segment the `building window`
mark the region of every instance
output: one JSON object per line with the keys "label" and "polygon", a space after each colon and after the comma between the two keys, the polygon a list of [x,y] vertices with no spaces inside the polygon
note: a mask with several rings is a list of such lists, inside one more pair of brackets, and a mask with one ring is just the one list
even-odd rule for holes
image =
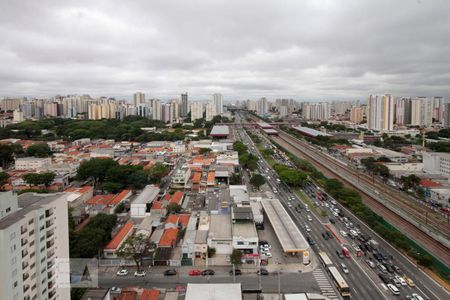
{"label": "building window", "polygon": [[9,213],[11,210],[11,208],[9,207],[7,208],[6,209],[6,213]]}
{"label": "building window", "polygon": [[18,282],[16,280],[14,283],[14,288],[16,288],[18,284]]}
{"label": "building window", "polygon": [[30,219],[28,223],[30,225],[34,223],[34,219]]}
{"label": "building window", "polygon": [[44,214],[43,214],[39,217],[39,221],[40,220],[44,219]]}
{"label": "building window", "polygon": [[240,241],[239,242],[238,240],[237,245],[244,245],[244,242]]}

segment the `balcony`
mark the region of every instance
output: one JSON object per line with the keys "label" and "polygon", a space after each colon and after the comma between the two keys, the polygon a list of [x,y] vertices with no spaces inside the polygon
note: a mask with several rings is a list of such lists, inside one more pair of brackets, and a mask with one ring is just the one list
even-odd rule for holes
{"label": "balcony", "polygon": [[25,261],[23,262],[22,263],[22,268],[23,270],[27,268],[29,264],[29,263]]}
{"label": "balcony", "polygon": [[30,285],[24,285],[23,287],[23,291],[24,293],[30,289]]}
{"label": "balcony", "polygon": [[55,273],[54,271],[49,271],[47,274],[48,281],[49,280],[52,278],[54,278],[52,277],[56,274]]}
{"label": "balcony", "polygon": [[47,209],[45,213],[46,217],[47,218],[51,217],[54,213],[53,210],[49,209],[48,211]]}
{"label": "balcony", "polygon": [[53,291],[50,291],[48,295],[49,295],[49,299],[53,298],[55,296],[56,292],[56,290],[51,290]]}
{"label": "balcony", "polygon": [[51,281],[49,282],[48,283],[48,288],[49,290],[53,288],[55,284]]}
{"label": "balcony", "polygon": [[51,227],[54,223],[54,221],[52,220],[47,220],[46,222],[46,226],[47,228]]}
{"label": "balcony", "polygon": [[29,230],[25,227],[21,227],[21,234],[23,234],[27,232]]}
{"label": "balcony", "polygon": [[22,238],[21,241],[21,246],[23,246],[27,244],[28,242],[29,241],[25,238]]}
{"label": "balcony", "polygon": [[24,273],[23,276],[23,281],[24,281],[29,278],[30,274],[29,276],[29,273]]}
{"label": "balcony", "polygon": [[55,264],[53,260],[49,261],[47,263],[47,269],[51,269]]}
{"label": "balcony", "polygon": [[55,251],[51,251],[47,253],[47,259],[49,259],[55,255]]}
{"label": "balcony", "polygon": [[22,258],[23,258],[28,255],[28,251],[26,250],[22,250]]}
{"label": "balcony", "polygon": [[47,249],[51,248],[55,243],[53,239],[52,240],[47,242]]}
{"label": "balcony", "polygon": [[49,230],[48,232],[47,230],[46,237],[48,238],[52,237],[54,234],[54,230]]}

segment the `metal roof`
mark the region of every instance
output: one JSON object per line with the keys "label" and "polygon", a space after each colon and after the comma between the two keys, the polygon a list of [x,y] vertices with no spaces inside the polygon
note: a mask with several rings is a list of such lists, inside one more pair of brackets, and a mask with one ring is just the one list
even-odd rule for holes
{"label": "metal roof", "polygon": [[284,208],[281,203],[278,199],[263,199],[261,203],[266,214],[283,248],[284,252],[302,252],[308,249],[309,245],[300,231],[290,216]]}
{"label": "metal roof", "polygon": [[293,126],[292,128],[306,135],[313,137],[321,136],[332,137],[332,135],[307,127],[297,126]]}
{"label": "metal roof", "polygon": [[223,136],[229,135],[229,127],[225,125],[215,125],[212,129],[211,133],[209,134],[212,136],[216,135]]}

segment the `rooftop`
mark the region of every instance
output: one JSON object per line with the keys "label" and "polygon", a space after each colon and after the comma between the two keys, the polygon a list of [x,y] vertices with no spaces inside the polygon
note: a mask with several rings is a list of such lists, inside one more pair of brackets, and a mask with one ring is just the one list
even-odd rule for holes
{"label": "rooftop", "polygon": [[144,189],[136,198],[133,202],[132,204],[143,204],[150,203],[154,200],[155,200],[159,193],[159,187],[152,185],[147,185]]}
{"label": "rooftop", "polygon": [[164,231],[164,232],[160,239],[159,244],[161,246],[173,246],[175,243],[177,239],[178,231],[179,231],[178,228],[169,228],[165,230]]}
{"label": "rooftop", "polygon": [[232,237],[232,233],[231,218],[229,214],[225,214],[217,215],[212,214],[210,217],[210,223],[209,234],[208,236],[213,239],[231,239]]}
{"label": "rooftop", "polygon": [[332,135],[307,127],[299,126],[293,126],[292,128],[302,133],[303,134],[313,137],[322,136],[331,137]]}
{"label": "rooftop", "polygon": [[188,283],[186,293],[185,300],[196,300],[200,299],[209,300],[242,300],[241,283],[214,283],[204,284],[192,283]]}
{"label": "rooftop", "polygon": [[215,125],[212,129],[210,135],[213,136],[225,136],[229,135],[229,127],[225,125]]}
{"label": "rooftop", "polygon": [[144,290],[142,294],[141,295],[140,300],[158,300],[159,294],[160,294],[159,290],[153,289],[149,289],[151,290]]}
{"label": "rooftop", "polygon": [[232,224],[232,230],[233,236],[247,238],[257,238],[258,236],[256,229],[256,228],[253,222],[237,222]]}
{"label": "rooftop", "polygon": [[107,245],[105,248],[106,249],[116,249],[121,244],[125,237],[127,237],[133,228],[134,225],[132,221],[128,221],[116,234],[112,239]]}

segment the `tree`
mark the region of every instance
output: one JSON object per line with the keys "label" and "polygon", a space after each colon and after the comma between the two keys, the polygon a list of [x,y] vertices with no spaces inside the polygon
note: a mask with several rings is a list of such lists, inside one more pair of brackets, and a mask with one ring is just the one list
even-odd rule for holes
{"label": "tree", "polygon": [[98,187],[103,191],[105,191],[109,193],[117,193],[121,191],[123,186],[123,185],[119,183],[113,182],[108,181],[103,183]]}
{"label": "tree", "polygon": [[107,172],[110,168],[114,166],[118,166],[118,163],[112,159],[108,158],[94,158],[90,160],[83,162],[78,169],[77,173],[77,177],[81,180],[92,179],[94,182],[94,184],[101,183],[105,180]]}
{"label": "tree", "polygon": [[13,154],[14,154],[12,146],[7,144],[0,144],[0,160],[1,166],[4,170],[5,169],[9,166],[10,163],[14,161],[14,157]]}
{"label": "tree", "polygon": [[4,172],[0,172],[0,190],[2,190],[4,185],[8,182],[8,178],[10,177],[8,173]]}
{"label": "tree", "polygon": [[150,169],[149,174],[150,182],[153,183],[159,183],[163,177],[167,174],[168,170],[167,166],[161,163],[157,163]]}
{"label": "tree", "polygon": [[258,189],[259,189],[261,185],[262,185],[266,182],[265,178],[261,175],[259,174],[255,174],[251,177],[250,182],[251,184]]}
{"label": "tree", "polygon": [[237,141],[233,143],[233,147],[234,151],[237,151],[239,155],[241,155],[248,152],[248,148],[245,144],[240,141]]}
{"label": "tree", "polygon": [[27,156],[42,157],[48,157],[52,155],[52,152],[49,147],[47,143],[36,143],[38,144],[34,144],[28,147],[26,151]]}
{"label": "tree", "polygon": [[167,205],[167,213],[170,214],[177,214],[181,212],[182,208],[179,204],[175,203],[172,202]]}
{"label": "tree", "polygon": [[207,254],[209,259],[210,258],[214,256],[216,252],[216,248],[212,247],[208,247],[207,250]]}
{"label": "tree", "polygon": [[41,185],[45,185],[47,188],[52,183],[55,178],[55,173],[51,172],[47,172],[43,173],[30,173],[26,174],[22,177],[25,182],[31,186],[32,185],[36,185],[34,186]]}
{"label": "tree", "polygon": [[412,174],[408,176],[403,176],[402,175],[401,180],[403,187],[403,189],[406,191],[410,189],[416,189],[419,184],[421,180],[420,177],[417,176],[413,174]]}
{"label": "tree", "polygon": [[247,168],[251,170],[255,170],[257,167],[258,157],[250,153],[246,153],[244,154],[239,156],[239,163],[240,163],[242,167]]}
{"label": "tree", "polygon": [[427,255],[420,255],[417,261],[419,265],[423,266],[424,267],[429,267],[432,263],[433,261],[431,256]]}
{"label": "tree", "polygon": [[237,249],[233,249],[232,253],[230,257],[230,260],[233,265],[241,265],[242,263],[242,253],[241,251]]}
{"label": "tree", "polygon": [[238,185],[242,183],[242,177],[240,173],[232,173],[230,178],[229,180],[229,184],[232,185]]}
{"label": "tree", "polygon": [[142,271],[143,263],[143,258],[150,250],[155,248],[155,244],[150,241],[149,237],[142,234],[138,234],[129,236],[116,252],[117,256],[126,259],[134,260],[138,271]]}
{"label": "tree", "polygon": [[199,153],[199,154],[203,155],[208,153],[212,151],[211,150],[210,148],[200,148]]}
{"label": "tree", "polygon": [[149,177],[147,173],[141,170],[138,170],[134,172],[128,177],[128,185],[135,189],[141,189],[145,187],[149,181]]}
{"label": "tree", "polygon": [[291,186],[301,186],[306,179],[307,179],[307,175],[304,173],[299,171],[292,168],[288,168],[279,172],[280,180]]}

